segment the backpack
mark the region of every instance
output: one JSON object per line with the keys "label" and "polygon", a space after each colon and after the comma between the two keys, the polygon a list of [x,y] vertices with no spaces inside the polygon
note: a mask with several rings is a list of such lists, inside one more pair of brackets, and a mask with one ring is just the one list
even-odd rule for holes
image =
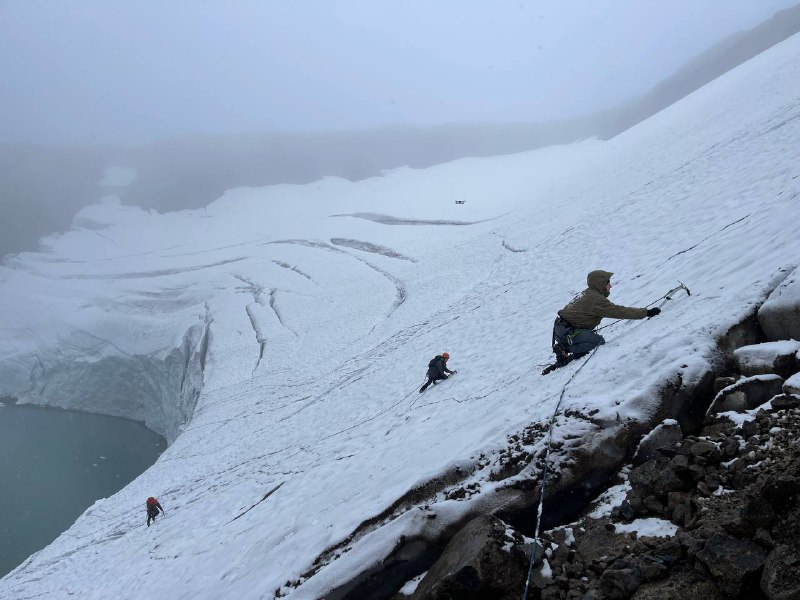
{"label": "backpack", "polygon": [[158,504],[157,500],[153,497],[149,497],[146,502],[146,504],[148,507],[154,507]]}
{"label": "backpack", "polygon": [[439,354],[429,362],[427,374],[428,377],[433,377],[439,374],[440,368],[440,364],[443,360]]}

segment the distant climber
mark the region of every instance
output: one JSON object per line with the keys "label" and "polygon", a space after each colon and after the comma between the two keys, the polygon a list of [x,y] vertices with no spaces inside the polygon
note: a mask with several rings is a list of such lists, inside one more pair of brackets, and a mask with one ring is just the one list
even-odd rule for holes
{"label": "distant climber", "polygon": [[147,514],[147,525],[149,528],[151,520],[154,522],[159,513],[159,509],[163,515],[164,511],[157,499],[153,497],[149,497],[146,502]]}
{"label": "distant climber", "polygon": [[429,362],[427,374],[428,380],[419,390],[420,393],[424,392],[430,384],[436,385],[436,382],[440,380],[447,379],[448,375],[458,373],[454,370],[450,371],[447,367],[447,362],[450,356],[448,352],[444,352],[440,355],[437,355]]}
{"label": "distant climber", "polygon": [[603,318],[630,319],[641,319],[653,317],[661,313],[660,308],[636,308],[617,305],[607,299],[610,294],[612,273],[600,270],[589,272],[587,279],[588,287],[560,310],[554,324],[552,340],[556,363],[547,367],[542,374],[546,374],[567,364],[572,360],[584,356],[598,346],[605,343],[605,339],[594,330],[600,323]]}

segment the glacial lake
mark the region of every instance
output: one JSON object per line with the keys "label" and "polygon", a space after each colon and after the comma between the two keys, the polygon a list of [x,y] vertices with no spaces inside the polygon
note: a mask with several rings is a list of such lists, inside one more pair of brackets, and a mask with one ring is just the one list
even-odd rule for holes
{"label": "glacial lake", "polygon": [[0,495],[2,499],[2,518],[0,522],[0,577],[4,576],[31,555],[47,545],[73,524],[76,518],[98,499],[111,496],[153,464],[166,447],[166,441],[140,423],[124,419],[66,410],[7,404],[0,404]]}

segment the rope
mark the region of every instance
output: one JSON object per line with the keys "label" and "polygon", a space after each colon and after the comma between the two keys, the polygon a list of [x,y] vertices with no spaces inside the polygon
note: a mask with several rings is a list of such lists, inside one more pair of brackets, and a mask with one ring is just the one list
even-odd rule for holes
{"label": "rope", "polygon": [[[685,285],[681,283],[681,285],[677,287],[672,289],[665,294],[655,300],[649,304],[645,305],[645,308],[649,308],[661,300],[663,301],[659,305],[660,309],[668,301],[672,299],[672,295],[678,291],[682,290],[686,291],[689,296],[691,293]],[[595,329],[594,332],[604,329],[613,325],[625,319],[618,319],[608,324],[601,327]]]}
{"label": "rope", "polygon": [[351,430],[367,423],[388,412],[411,396],[418,388],[414,388],[411,392],[408,393],[402,398],[388,407],[371,416],[345,428],[318,439],[302,448],[306,448],[350,430]]}
{"label": "rope", "polygon": [[526,600],[535,559],[536,549],[539,544],[539,538],[546,482],[548,473],[548,461],[551,448],[553,426],[558,413],[567,388],[592,357],[599,346],[591,351],[589,355],[583,363],[569,378],[562,388],[559,399],[549,423],[547,443],[544,461],[540,494],[539,505],[537,511],[537,516],[534,541],[522,600]]}

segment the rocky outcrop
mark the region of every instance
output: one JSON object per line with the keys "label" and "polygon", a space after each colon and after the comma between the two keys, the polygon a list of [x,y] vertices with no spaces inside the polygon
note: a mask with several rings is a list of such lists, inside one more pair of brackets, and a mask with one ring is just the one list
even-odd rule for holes
{"label": "rocky outcrop", "polygon": [[500,520],[491,516],[484,516],[475,519],[463,528],[447,545],[442,555],[412,596],[412,600],[447,600],[451,598],[495,598],[499,600],[517,598],[524,585],[528,566],[528,558],[524,550],[524,541],[521,535],[511,530]]}
{"label": "rocky outcrop", "polygon": [[772,341],[789,339],[800,340],[800,269],[795,269],[770,295],[758,311],[758,320],[767,339]]}
{"label": "rocky outcrop", "polygon": [[727,411],[742,411],[754,409],[766,402],[776,395],[781,393],[784,380],[778,374],[763,374],[741,379],[721,390],[714,399],[708,411],[709,415]]}
{"label": "rocky outcrop", "polygon": [[[800,454],[795,441],[800,434],[800,408],[776,409],[774,404],[745,417],[739,425],[725,417],[711,417],[698,436],[686,436],[676,448],[664,448],[662,455],[631,469],[627,477],[630,490],[606,518],[585,517],[570,525],[571,548],[564,553],[564,528],[550,531],[543,536],[550,580],[535,579],[540,598],[632,598],[636,599],[735,598],[797,598],[800,584],[796,574],[800,558],[796,541],[800,535]],[[678,529],[674,535],[648,536],[644,524],[653,519],[671,522]]]}
{"label": "rocky outcrop", "polygon": [[[800,451],[795,448],[800,429],[800,341],[753,343],[765,338],[752,317],[745,324],[720,341],[726,371],[710,374],[693,390],[665,390],[662,404],[686,418],[686,406],[710,407],[703,426],[683,429],[678,419],[666,419],[635,443],[641,433],[634,424],[593,423],[592,437],[605,440],[588,449],[578,442],[553,448],[564,468],[554,476],[543,513],[570,514],[563,505],[583,480],[589,491],[598,489],[589,472],[593,466],[606,473],[617,467],[616,484],[605,493],[612,506],[586,509],[577,521],[544,532],[537,543],[533,574],[529,582],[529,598],[585,600],[626,599],[799,599],[800,531]],[[412,599],[518,598],[524,585],[519,585],[522,557],[529,561],[535,544],[512,529],[525,520],[503,510],[495,516],[475,519],[453,538],[444,553],[422,579]],[[539,487],[529,480],[541,466],[541,454],[518,461],[508,460],[496,474],[498,480],[512,479],[535,500]],[[787,311],[774,307],[763,314],[784,328]],[[786,330],[776,327],[771,335],[787,338]],[[528,524],[534,503],[529,501],[525,508]],[[672,402],[678,396],[692,397],[692,402]],[[624,466],[626,449],[631,462]]]}

